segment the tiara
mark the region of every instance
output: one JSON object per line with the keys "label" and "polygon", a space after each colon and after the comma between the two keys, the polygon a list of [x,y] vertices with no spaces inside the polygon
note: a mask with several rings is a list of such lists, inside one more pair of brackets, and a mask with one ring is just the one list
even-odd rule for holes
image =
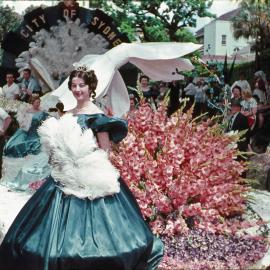
{"label": "tiara", "polygon": [[83,72],[87,74],[89,76],[92,74],[93,70],[89,70],[86,65],[80,65],[82,66],[78,66],[74,69],[78,72]]}
{"label": "tiara", "polygon": [[80,71],[87,72],[88,71],[86,65],[81,65],[83,66],[79,66],[75,68],[76,71]]}

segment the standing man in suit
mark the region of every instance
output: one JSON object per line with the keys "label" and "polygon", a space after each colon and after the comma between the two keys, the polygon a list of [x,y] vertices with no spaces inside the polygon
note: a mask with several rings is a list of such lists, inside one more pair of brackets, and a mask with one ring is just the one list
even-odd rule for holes
{"label": "standing man in suit", "polygon": [[240,100],[236,99],[232,99],[231,102],[231,115],[229,119],[228,125],[227,132],[232,131],[240,131],[247,130],[247,132],[239,139],[241,139],[238,143],[238,149],[241,151],[247,151],[247,149],[249,141],[249,129],[248,118],[244,115],[241,112],[241,107]]}
{"label": "standing man in suit", "polygon": [[23,78],[21,82],[21,93],[20,100],[23,101],[28,102],[32,94],[39,94],[40,97],[42,94],[42,90],[38,82],[31,74],[31,70],[27,68],[23,70]]}

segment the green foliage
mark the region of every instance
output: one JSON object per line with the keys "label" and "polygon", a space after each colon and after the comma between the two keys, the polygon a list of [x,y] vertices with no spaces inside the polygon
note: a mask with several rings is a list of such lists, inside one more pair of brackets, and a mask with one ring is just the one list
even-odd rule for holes
{"label": "green foliage", "polygon": [[170,41],[169,36],[166,30],[160,21],[155,19],[156,18],[149,18],[147,27],[146,25],[145,28],[145,32],[147,33],[147,37],[148,41],[156,42],[161,41],[159,42],[165,41],[163,42]]}
{"label": "green foliage", "polygon": [[255,41],[253,43],[253,47],[256,52],[256,57],[258,57],[258,52],[261,52],[266,49],[270,47],[270,6],[267,0],[242,0],[240,4],[240,11],[239,15],[234,18],[233,23],[234,35],[237,39],[242,37],[247,38],[251,38]]}
{"label": "green foliage", "polygon": [[[182,41],[180,40],[191,41],[189,38],[195,40],[192,36],[193,35],[180,31],[186,27],[192,27],[196,26],[196,21],[197,17],[214,17],[214,15],[207,11],[212,4],[212,0],[191,0],[187,1],[183,0],[150,0],[152,1],[144,0],[139,1],[125,0],[114,0],[110,1],[96,0],[99,2],[99,6],[106,12],[111,15],[116,23],[120,28],[121,31],[129,35],[136,33],[131,33],[130,28],[137,29],[139,28],[142,32],[143,36],[142,41]],[[125,23],[123,28],[122,24],[123,20]]]}
{"label": "green foliage", "polygon": [[131,26],[127,20],[125,20],[121,22],[120,26],[121,32],[126,34],[128,37],[130,41],[134,41],[136,40],[135,36],[136,38],[136,29],[135,29]]}
{"label": "green foliage", "polygon": [[13,30],[15,30],[19,25],[22,19],[22,18],[18,13],[14,11],[14,9],[7,6],[0,6],[0,41],[2,41],[5,34],[10,31]]}
{"label": "green foliage", "polygon": [[197,43],[197,41],[195,35],[187,29],[183,28],[178,30],[177,30],[176,34],[177,38],[177,41],[184,42],[190,42]]}

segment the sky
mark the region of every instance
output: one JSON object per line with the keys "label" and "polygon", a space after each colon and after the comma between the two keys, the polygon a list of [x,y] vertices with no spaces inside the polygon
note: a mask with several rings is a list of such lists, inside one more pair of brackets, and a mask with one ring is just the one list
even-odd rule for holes
{"label": "sky", "polygon": [[[237,0],[214,0],[213,3],[212,8],[211,6],[210,11],[218,16],[219,16],[236,8],[237,8]],[[15,1],[2,1],[3,3],[13,7],[16,9],[14,10],[21,14],[26,8],[32,4],[34,4],[38,6],[42,4],[46,4],[46,2],[54,3],[56,5],[59,1],[56,0],[54,1],[49,0],[45,1],[31,1],[21,0],[23,1],[17,0],[13,0]],[[210,22],[212,20],[209,18],[198,18],[197,24],[197,28],[191,29],[193,33],[194,32],[202,27],[206,24]]]}

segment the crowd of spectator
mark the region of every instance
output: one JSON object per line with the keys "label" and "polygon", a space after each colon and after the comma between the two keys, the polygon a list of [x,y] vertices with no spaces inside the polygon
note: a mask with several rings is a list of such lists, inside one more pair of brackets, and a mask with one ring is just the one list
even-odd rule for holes
{"label": "crowd of spectator", "polygon": [[[242,73],[238,78],[231,86],[223,84],[217,78],[215,79],[208,77],[189,77],[182,81],[174,81],[169,83],[163,82],[151,82],[147,76],[141,75],[138,80],[137,88],[129,88],[130,102],[130,114],[135,110],[142,96],[149,102],[154,109],[168,96],[168,104],[167,112],[170,117],[181,105],[181,101],[185,100],[186,104],[185,111],[193,106],[193,112],[194,118],[203,115],[200,119],[203,120],[218,115],[220,120],[224,125],[224,132],[237,131],[246,131],[237,145],[241,151],[253,151],[259,153],[264,153],[269,145],[270,139],[270,87],[263,71],[259,71],[254,74],[253,82],[251,85]],[[12,72],[6,73],[6,82],[0,94],[7,99],[29,102],[33,95],[42,96],[43,93],[37,79],[32,76],[30,68],[22,71],[22,78],[17,80]],[[63,104],[58,104],[54,110],[57,115],[61,116],[64,112]],[[10,121],[9,114],[0,113],[1,121],[5,123]],[[0,127],[1,136],[5,133],[6,125]]]}
{"label": "crowd of spectator", "polygon": [[40,97],[42,94],[42,90],[38,82],[38,80],[31,75],[31,70],[27,68],[23,70],[22,77],[15,82],[15,75],[11,72],[7,73],[6,76],[6,83],[3,87],[1,95],[7,98],[7,99],[18,100],[26,102],[28,102],[31,97],[34,94],[38,94]]}
{"label": "crowd of spectator", "polygon": [[270,88],[266,79],[264,72],[259,71],[254,74],[254,82],[251,86],[242,73],[238,79],[231,86],[222,84],[218,79],[213,80],[205,77],[189,78],[182,81],[175,81],[170,83],[160,82],[151,82],[147,76],[143,75],[139,76],[137,91],[134,89],[129,89],[132,111],[140,99],[140,92],[144,97],[152,106],[157,107],[159,103],[163,101],[164,98],[167,94],[169,98],[168,109],[168,115],[173,114],[181,105],[181,100],[186,99],[186,111],[194,104],[194,118],[201,115],[204,115],[203,119],[219,115],[219,119],[224,125],[224,132],[237,131],[247,131],[239,143],[239,148],[242,152],[251,150],[260,153],[265,152],[270,140]]}

